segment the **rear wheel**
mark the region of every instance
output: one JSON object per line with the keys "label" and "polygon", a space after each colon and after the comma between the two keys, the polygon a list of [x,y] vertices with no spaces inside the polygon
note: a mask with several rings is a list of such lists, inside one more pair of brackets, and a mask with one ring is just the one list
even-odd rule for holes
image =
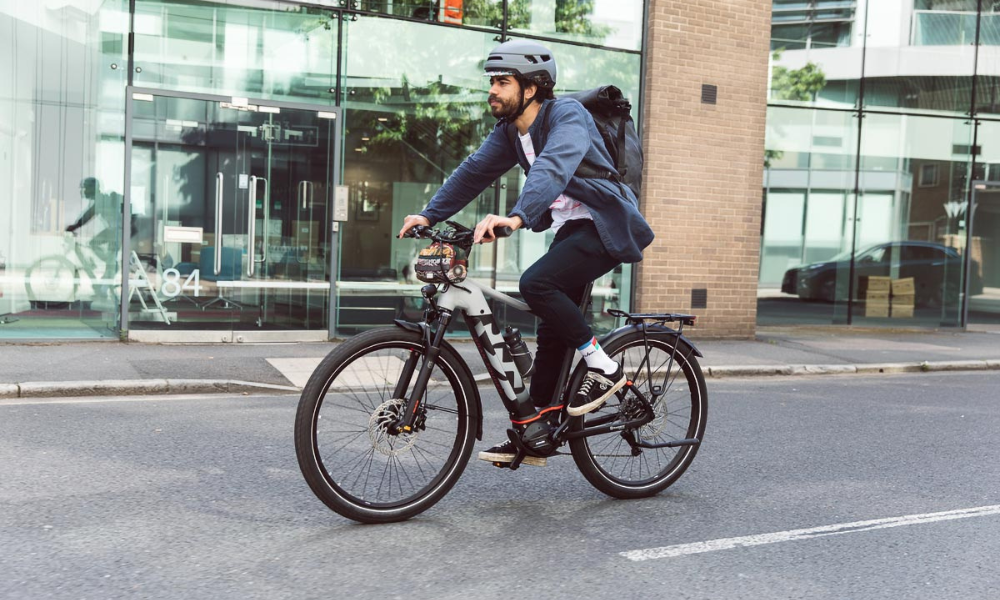
{"label": "rear wheel", "polygon": [[[682,341],[673,354],[674,338],[666,335],[649,338],[649,370],[643,362],[646,351],[642,335],[638,333],[610,343],[605,349],[611,358],[622,365],[635,390],[646,396],[653,409],[653,420],[642,427],[571,440],[570,445],[575,462],[586,479],[600,491],[617,498],[639,498],[655,495],[675,482],[691,464],[698,450],[698,445],[669,448],[640,448],[635,452],[629,440],[654,444],[693,438],[702,440],[706,426],[707,394],[703,374],[692,349]],[[586,415],[573,426],[578,430],[601,419],[619,421],[633,419],[646,411],[632,390],[627,386],[599,409]],[[571,390],[576,390],[582,378],[579,373]],[[662,386],[658,391],[651,391],[651,386]]]}
{"label": "rear wheel", "polygon": [[473,447],[475,428],[472,420],[475,388],[457,353],[444,346],[434,365],[430,381],[418,407],[419,415],[413,433],[396,435],[387,428],[403,410],[420,368],[411,376],[403,399],[392,397],[406,361],[414,353],[423,354],[421,335],[394,328],[365,332],[344,342],[322,361],[302,391],[295,423],[295,445],[300,468],[311,489],[328,507],[348,518],[369,524],[405,520],[430,508],[450,490],[465,468]]}

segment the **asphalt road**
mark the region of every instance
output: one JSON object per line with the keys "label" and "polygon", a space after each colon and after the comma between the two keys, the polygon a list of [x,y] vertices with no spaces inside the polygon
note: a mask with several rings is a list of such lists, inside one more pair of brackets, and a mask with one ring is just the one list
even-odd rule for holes
{"label": "asphalt road", "polygon": [[[759,598],[996,598],[1000,593],[1000,469],[997,447],[1000,407],[996,373],[948,373],[710,381],[707,438],[693,466],[676,485],[653,499],[612,501],[589,486],[568,457],[549,461],[551,466],[510,472],[473,460],[454,490],[430,511],[404,524],[360,526],[333,514],[312,495],[297,470],[291,436],[296,397],[105,398],[0,401],[0,598],[576,598],[580,597]],[[487,436],[477,451],[501,439],[504,416],[494,395],[487,393]]]}

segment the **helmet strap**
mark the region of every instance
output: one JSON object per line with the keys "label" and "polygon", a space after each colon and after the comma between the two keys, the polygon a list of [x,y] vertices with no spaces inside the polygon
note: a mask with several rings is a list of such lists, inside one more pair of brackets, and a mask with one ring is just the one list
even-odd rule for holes
{"label": "helmet strap", "polygon": [[526,104],[524,97],[525,80],[519,78],[518,82],[520,90],[519,93],[519,108],[517,112],[510,116],[506,117],[507,122],[511,123],[522,115],[528,106],[533,100],[529,100]]}

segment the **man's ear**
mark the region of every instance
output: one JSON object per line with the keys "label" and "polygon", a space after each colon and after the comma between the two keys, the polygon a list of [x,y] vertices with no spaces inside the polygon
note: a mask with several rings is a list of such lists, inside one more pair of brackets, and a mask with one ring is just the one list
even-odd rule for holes
{"label": "man's ear", "polygon": [[524,87],[524,98],[526,102],[533,100],[535,96],[538,92],[538,86],[534,83],[526,83]]}

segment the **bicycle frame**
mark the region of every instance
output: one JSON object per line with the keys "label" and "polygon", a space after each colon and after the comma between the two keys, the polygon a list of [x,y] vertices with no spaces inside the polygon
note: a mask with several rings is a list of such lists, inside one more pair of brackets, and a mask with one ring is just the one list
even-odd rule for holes
{"label": "bicycle frame", "polygon": [[[457,311],[461,311],[494,384],[513,420],[530,417],[535,411],[529,398],[526,383],[515,365],[500,331],[500,327],[488,303],[487,297],[511,307],[530,313],[530,309],[525,303],[471,280],[459,284],[443,285],[443,292],[435,284],[428,284],[421,289],[427,303],[424,322],[417,325],[424,336],[426,359],[420,369],[403,416],[397,426],[397,431],[409,431],[416,422],[419,402],[423,394],[445,333]],[[421,355],[413,352],[405,364],[393,397],[403,398]],[[436,320],[438,325],[432,337],[430,323]],[[414,326],[397,321],[398,325],[414,330]]]}
{"label": "bicycle frame", "polygon": [[[396,320],[398,326],[422,334],[424,352],[412,351],[403,368],[392,397],[406,400],[406,405],[397,421],[389,427],[390,433],[400,434],[418,429],[423,425],[419,407],[447,330],[457,310],[462,312],[485,365],[514,425],[532,428],[545,412],[564,409],[574,351],[568,347],[561,365],[556,386],[555,403],[541,410],[534,405],[522,376],[516,367],[487,299],[531,313],[526,304],[472,280],[460,283],[429,284],[420,289],[427,303],[422,324],[414,324]],[[571,439],[622,431],[635,453],[639,448],[670,447],[699,444],[695,439],[651,445],[625,435],[625,431],[641,427],[653,420],[653,410],[649,399],[629,381],[619,394],[631,392],[644,407],[642,417],[623,420],[623,415],[608,415],[592,420],[584,428],[582,419],[562,418],[550,438],[557,446]],[[695,318],[690,315],[658,314],[631,315],[615,310],[616,316],[625,316],[632,327],[640,326],[648,357],[642,362],[649,371],[646,319],[653,319],[658,327],[668,321],[681,321],[681,331],[665,330],[682,341],[683,324],[693,324]],[[519,430],[509,427],[507,436],[519,452],[508,468],[517,469],[523,459],[534,453],[523,443]],[[579,309],[583,312],[589,302],[593,286],[592,281],[585,288]],[[414,386],[406,399],[410,381],[421,357],[425,357]],[[650,381],[650,394],[655,398],[662,392],[663,386],[656,386]],[[631,326],[627,325],[609,334],[611,338],[629,330]],[[438,326],[432,336],[431,324],[436,321]],[[568,428],[574,422],[578,424],[572,431]],[[685,340],[695,354],[700,354]]]}

